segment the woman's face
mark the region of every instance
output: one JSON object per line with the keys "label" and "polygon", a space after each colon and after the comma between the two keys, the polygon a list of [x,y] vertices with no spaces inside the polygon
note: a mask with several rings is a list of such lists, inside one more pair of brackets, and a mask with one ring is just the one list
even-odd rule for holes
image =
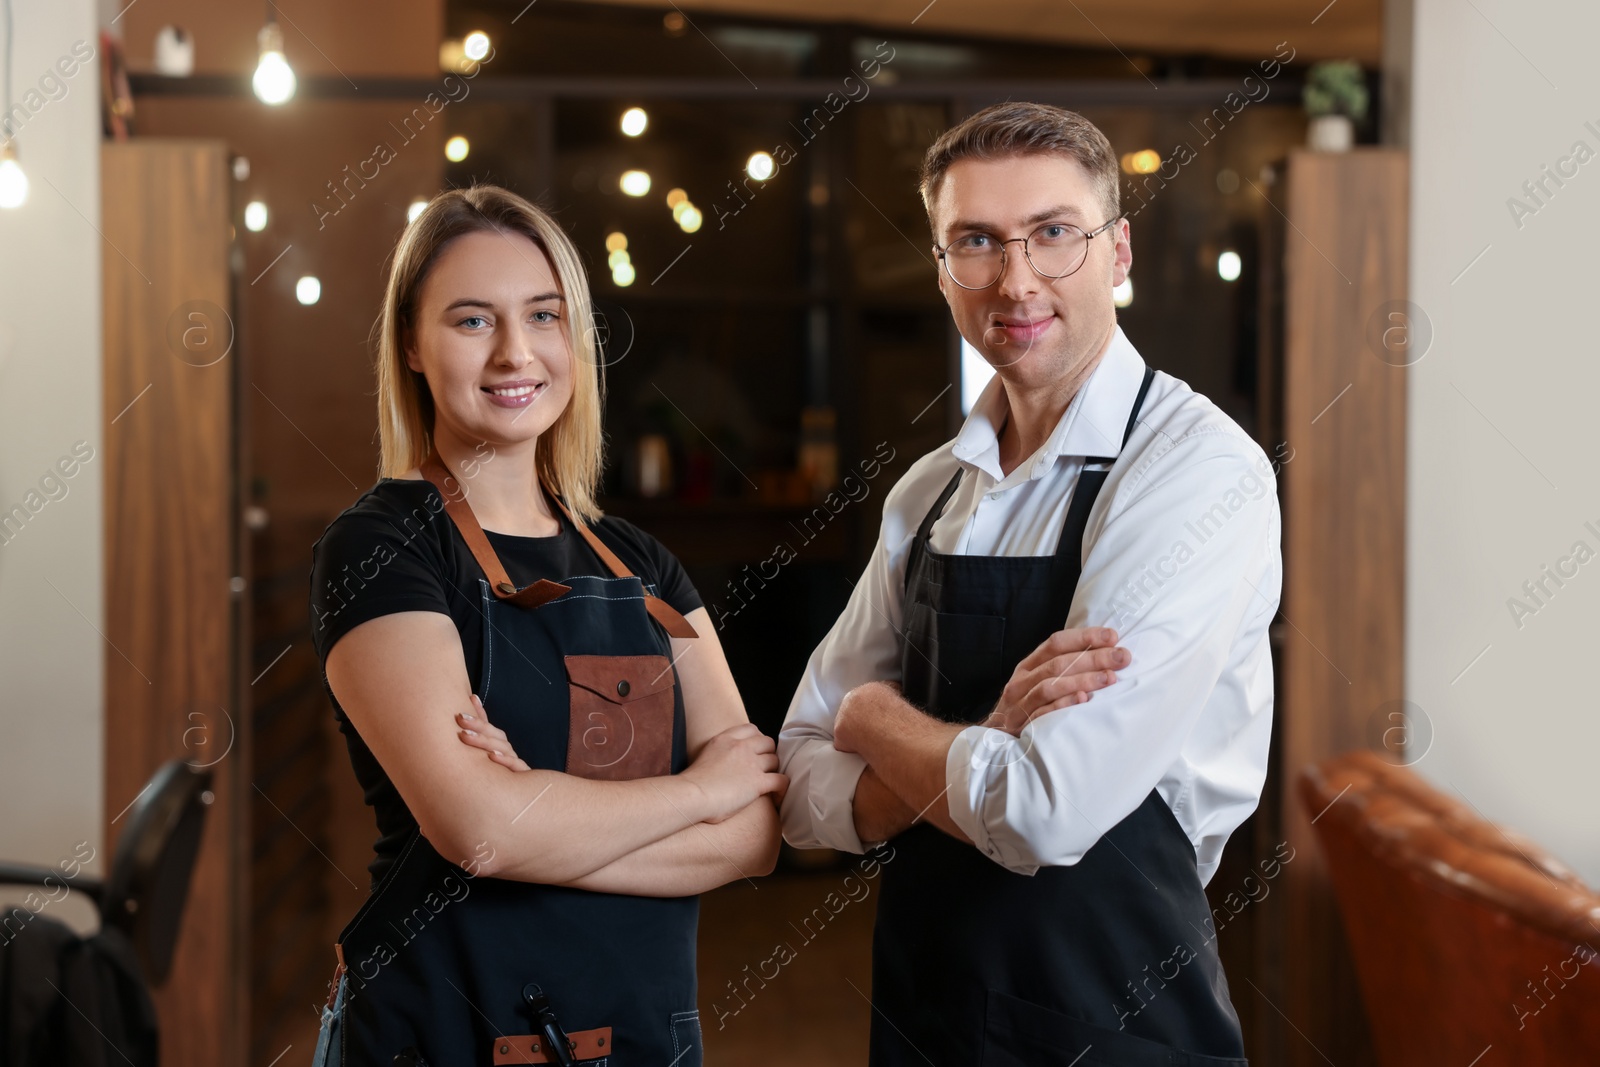
{"label": "woman's face", "polygon": [[566,308],[546,253],[524,234],[477,230],[454,239],[439,256],[418,293],[414,330],[406,345],[407,365],[425,375],[435,401],[435,438],[447,433],[470,448],[480,441],[507,446],[534,440],[552,425],[569,402],[573,392],[573,359],[567,337]]}

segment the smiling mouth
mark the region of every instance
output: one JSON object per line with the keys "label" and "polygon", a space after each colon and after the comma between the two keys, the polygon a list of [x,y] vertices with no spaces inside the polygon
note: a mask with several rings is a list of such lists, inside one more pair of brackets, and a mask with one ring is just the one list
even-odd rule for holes
{"label": "smiling mouth", "polygon": [[993,327],[1011,330],[1028,330],[1042,326],[1051,319],[1055,317],[1052,313],[1036,319],[1027,318],[1019,319],[1011,319],[999,316],[995,316],[991,323]]}
{"label": "smiling mouth", "polygon": [[511,387],[482,387],[482,391],[491,395],[514,398],[532,395],[545,387],[544,382],[536,385],[526,385]]}

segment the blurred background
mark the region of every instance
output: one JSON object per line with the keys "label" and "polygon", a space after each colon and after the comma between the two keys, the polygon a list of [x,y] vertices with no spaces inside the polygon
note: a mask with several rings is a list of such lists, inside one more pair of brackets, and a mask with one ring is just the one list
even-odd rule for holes
{"label": "blurred background", "polygon": [[[340,929],[364,899],[374,831],[327,702],[306,622],[310,544],[376,479],[377,435],[370,338],[390,252],[409,219],[439,189],[496,182],[552,210],[587,259],[608,380],[605,510],[637,522],[680,557],[715,619],[752,719],[776,734],[807,656],[842,608],[874,542],[884,493],[915,459],[953,437],[987,370],[960,342],[939,292],[915,176],[928,144],[963,115],[1002,99],[1037,99],[1082,111],[1118,150],[1135,257],[1118,319],[1145,359],[1207,395],[1257,438],[1277,469],[1284,516],[1285,597],[1273,632],[1278,691],[1272,772],[1258,813],[1234,835],[1209,892],[1234,998],[1254,1063],[1578,1063],[1600,1045],[1600,898],[1589,790],[1600,735],[1588,673],[1599,595],[1582,573],[1600,542],[1594,439],[1593,240],[1600,217],[1600,78],[1582,47],[1600,36],[1600,13],[1574,0],[1397,0],[1046,2],[1035,0],[710,0],[690,6],[561,0],[10,1],[0,171],[0,837],[8,948],[42,916],[86,937],[109,923],[131,933],[158,1014],[165,1065],[308,1063]],[[873,895],[824,908],[858,858],[787,850],[777,875],[705,897],[699,975],[708,1064],[865,1063]],[[751,977],[785,940],[799,951],[776,977]]]}

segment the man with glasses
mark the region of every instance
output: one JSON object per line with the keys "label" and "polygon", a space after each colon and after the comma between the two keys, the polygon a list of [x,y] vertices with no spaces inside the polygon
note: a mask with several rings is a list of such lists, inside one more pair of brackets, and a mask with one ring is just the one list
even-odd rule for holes
{"label": "man with glasses", "polygon": [[887,840],[873,948],[872,1065],[1244,1064],[1244,1052],[1204,893],[1229,835],[1255,808],[1266,773],[1274,687],[1267,631],[1281,592],[1280,530],[1273,469],[1256,443],[1208,399],[1146,364],[1118,324],[1112,293],[1132,263],[1130,224],[1119,216],[1118,161],[1103,133],[1080,115],[1054,107],[1008,102],[977,113],[945,133],[926,154],[922,185],[943,292],[960,333],[997,371],[954,440],[918,460],[886,496],[879,542],[843,614],[812,655],[779,737],[780,762],[791,783],[781,811],[790,844],[855,852]]}

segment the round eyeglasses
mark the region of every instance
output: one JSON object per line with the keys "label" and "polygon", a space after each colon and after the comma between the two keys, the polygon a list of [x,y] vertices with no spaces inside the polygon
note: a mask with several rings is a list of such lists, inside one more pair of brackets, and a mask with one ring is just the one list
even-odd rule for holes
{"label": "round eyeglasses", "polygon": [[990,234],[979,232],[964,235],[942,248],[935,244],[934,251],[943,262],[950,279],[963,288],[978,290],[988,288],[1001,278],[1006,268],[1008,243],[1021,242],[1026,260],[1035,272],[1046,278],[1057,280],[1076,272],[1086,260],[1090,241],[1118,221],[1117,215],[1089,233],[1070,223],[1052,222],[1041,225],[1026,237],[1001,240]]}

